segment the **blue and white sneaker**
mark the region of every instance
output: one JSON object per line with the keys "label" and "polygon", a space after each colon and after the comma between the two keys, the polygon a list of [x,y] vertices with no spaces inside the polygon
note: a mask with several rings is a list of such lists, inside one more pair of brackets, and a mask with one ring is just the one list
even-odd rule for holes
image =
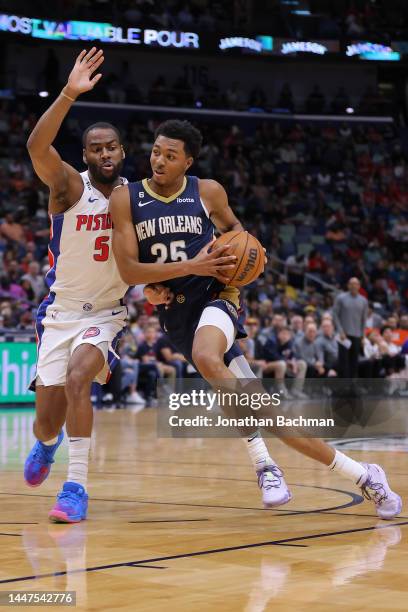
{"label": "blue and white sneaker", "polygon": [[290,501],[293,496],[287,486],[283,476],[283,472],[275,463],[270,465],[265,465],[261,468],[257,470],[258,481],[258,485],[262,493],[263,504],[265,508],[271,508],[283,505]]}
{"label": "blue and white sneaker", "polygon": [[54,463],[54,456],[64,437],[62,429],[59,434],[57,443],[51,446],[47,446],[43,442],[39,441],[36,442],[25,462],[24,471],[24,477],[27,484],[32,487],[40,486],[44,480],[48,477],[51,468],[51,464]]}
{"label": "blue and white sneaker", "polygon": [[52,522],[73,523],[79,522],[87,518],[88,500],[88,496],[83,486],[74,482],[65,482],[62,490],[57,496],[57,501],[54,507],[49,513],[49,518]]}

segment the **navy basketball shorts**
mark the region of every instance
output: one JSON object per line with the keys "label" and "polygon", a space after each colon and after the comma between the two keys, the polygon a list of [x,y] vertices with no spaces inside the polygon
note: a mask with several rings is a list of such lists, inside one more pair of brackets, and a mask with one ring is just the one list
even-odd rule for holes
{"label": "navy basketball shorts", "polygon": [[[248,365],[241,349],[235,339],[246,337],[246,333],[243,325],[246,314],[240,308],[238,291],[230,291],[231,287],[221,291],[216,297],[189,309],[176,307],[168,310],[162,310],[160,318],[162,327],[178,351],[193,365],[192,350],[195,334],[197,330],[206,325],[214,326],[220,329],[225,335],[227,343],[226,351],[224,355],[224,362],[226,366],[231,368],[235,375],[241,378],[253,378],[253,374]],[[239,364],[236,372],[233,368],[235,364]],[[238,296],[238,299],[229,299]]]}

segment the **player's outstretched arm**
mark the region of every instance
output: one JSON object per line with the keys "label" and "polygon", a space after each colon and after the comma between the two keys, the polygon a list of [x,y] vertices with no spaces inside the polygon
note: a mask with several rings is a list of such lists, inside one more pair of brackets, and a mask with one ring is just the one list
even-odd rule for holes
{"label": "player's outstretched arm", "polygon": [[240,222],[235,215],[229,205],[226,191],[221,184],[214,180],[210,179],[199,179],[199,187],[200,195],[209,213],[211,221],[212,221],[221,234],[231,231],[243,231],[244,229]]}
{"label": "player's outstretched arm", "polygon": [[82,93],[91,90],[103,75],[94,73],[102,63],[104,59],[102,51],[92,48],[88,53],[84,49],[78,56],[67,82],[59,96],[45,113],[41,117],[34,128],[27,142],[27,147],[35,170],[40,179],[50,187],[50,212],[55,214],[63,212],[79,200],[82,194],[83,184],[78,171],[68,164],[64,162],[52,144],[56,137],[63,121],[76,98]]}
{"label": "player's outstretched arm", "polygon": [[202,249],[198,255],[191,260],[165,263],[140,263],[138,256],[138,243],[131,213],[129,190],[127,186],[115,188],[110,199],[110,209],[113,225],[113,234],[112,243],[113,251],[120,274],[124,282],[129,285],[154,283],[190,275],[205,276],[213,276],[224,283],[228,281],[228,277],[223,275],[236,266],[232,263],[236,261],[236,256],[224,256],[223,253],[229,249],[231,245],[225,245],[209,252],[209,245]]}

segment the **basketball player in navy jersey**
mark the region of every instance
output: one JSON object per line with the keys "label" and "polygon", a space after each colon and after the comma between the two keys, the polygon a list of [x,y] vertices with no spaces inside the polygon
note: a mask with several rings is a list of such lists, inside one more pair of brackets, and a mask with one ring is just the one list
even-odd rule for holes
{"label": "basketball player in navy jersey", "polygon": [[[216,278],[196,274],[198,260],[207,258],[215,227],[222,233],[243,228],[229,206],[226,192],[220,184],[212,180],[202,180],[185,174],[199,154],[202,136],[188,121],[169,120],[157,127],[151,157],[152,177],[120,187],[111,194],[110,206],[114,227],[112,244],[119,270],[124,281],[129,285],[142,283],[153,284],[146,289],[146,296],[158,306],[161,325],[174,345],[192,363],[207,381],[231,381],[232,377],[249,378],[253,375],[240,350],[234,341],[245,334],[240,316],[238,291],[224,285],[227,269]],[[402,507],[401,498],[390,489],[383,469],[375,464],[364,464],[357,462],[318,439],[284,438],[283,442],[307,456],[318,461],[349,478],[362,489],[364,495],[374,501],[378,516],[387,520],[397,515]],[[280,470],[271,459],[262,440],[256,436],[249,441],[253,444],[253,456],[261,487],[267,479],[271,506],[285,503],[291,496]]]}

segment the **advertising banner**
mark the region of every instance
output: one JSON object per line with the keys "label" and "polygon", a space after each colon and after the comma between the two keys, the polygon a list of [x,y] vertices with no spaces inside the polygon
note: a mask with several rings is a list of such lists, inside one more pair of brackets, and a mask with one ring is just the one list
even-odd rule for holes
{"label": "advertising banner", "polygon": [[35,374],[36,350],[36,344],[27,342],[15,343],[10,343],[6,342],[0,344],[0,403],[4,404],[11,403],[27,403],[34,402],[35,394],[28,390],[28,386]]}

